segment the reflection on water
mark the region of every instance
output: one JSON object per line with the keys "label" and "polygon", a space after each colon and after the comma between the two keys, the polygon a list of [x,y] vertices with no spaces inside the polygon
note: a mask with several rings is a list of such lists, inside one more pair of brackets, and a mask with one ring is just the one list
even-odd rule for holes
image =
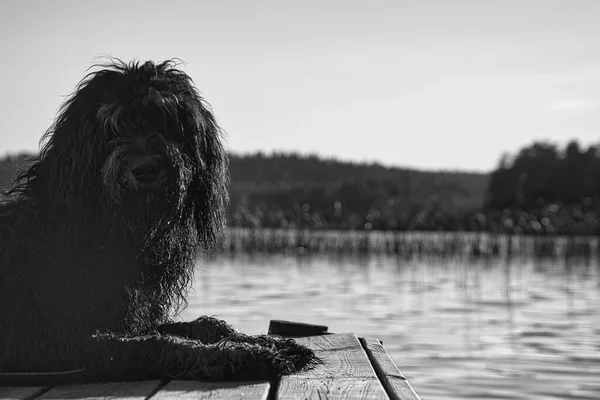
{"label": "reflection on water", "polygon": [[381,339],[386,349],[423,399],[600,399],[600,269],[596,259],[513,259],[509,261],[498,258],[402,258],[374,256],[357,259],[331,256],[225,255],[207,264],[199,264],[194,291],[182,318],[189,319],[202,314],[218,315],[247,333],[265,333],[270,319],[282,319],[328,325],[331,332],[352,332]]}

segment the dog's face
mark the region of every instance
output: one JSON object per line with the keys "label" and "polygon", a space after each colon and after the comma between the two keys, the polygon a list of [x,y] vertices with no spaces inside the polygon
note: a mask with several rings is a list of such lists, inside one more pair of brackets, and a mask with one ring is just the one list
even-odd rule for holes
{"label": "dog's face", "polygon": [[193,235],[202,248],[209,249],[219,241],[224,225],[225,208],[228,200],[227,156],[221,144],[221,133],[212,114],[188,75],[177,69],[171,60],[158,64],[149,61],[142,64],[116,62],[88,75],[62,107],[57,119],[46,135],[47,141],[37,161],[21,177],[26,183],[15,189],[29,195],[31,187],[48,209],[48,214],[56,215],[59,220],[78,215],[80,219],[91,220],[98,218],[111,229],[133,232],[136,237],[171,237],[173,241],[176,235]]}
{"label": "dog's face", "polygon": [[[101,169],[104,190],[114,202],[119,202],[126,199],[137,202],[142,207],[148,207],[152,201],[165,201],[170,193],[173,193],[177,185],[179,176],[178,169],[190,169],[191,165],[176,165],[170,155],[175,152],[182,154],[182,144],[167,140],[164,135],[153,129],[141,129],[135,132],[128,132],[107,142],[105,162]],[[191,182],[179,182],[186,192]]]}
{"label": "dog's face", "polygon": [[138,207],[163,206],[170,196],[184,196],[194,183],[193,176],[201,177],[205,158],[211,156],[200,151],[208,141],[217,140],[218,130],[209,112],[205,109],[186,76],[146,63],[142,67],[130,68],[112,80],[114,88],[98,93],[96,116],[96,126],[101,130],[97,136],[104,147],[102,161],[96,165],[101,169],[103,189],[113,201],[119,203],[123,201],[138,203]]}
{"label": "dog's face", "polygon": [[119,186],[125,190],[135,193],[144,193],[163,192],[167,186],[168,177],[171,167],[167,152],[167,143],[163,136],[159,133],[154,132],[147,134],[135,135],[125,142],[121,148],[117,147],[112,152],[118,154],[122,151],[121,165],[117,167],[120,171],[118,182]]}

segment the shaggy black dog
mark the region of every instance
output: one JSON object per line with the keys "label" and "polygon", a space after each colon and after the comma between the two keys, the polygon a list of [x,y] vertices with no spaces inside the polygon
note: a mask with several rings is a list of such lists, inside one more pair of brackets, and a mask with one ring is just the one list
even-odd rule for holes
{"label": "shaggy black dog", "polygon": [[0,207],[0,380],[9,381],[12,373],[82,370],[84,380],[132,380],[154,378],[203,379],[217,380],[270,379],[315,364],[315,354],[291,340],[262,336],[252,337],[239,333],[224,322],[207,316],[189,323],[173,322],[173,318],[185,305],[185,295],[192,282],[197,249],[205,256],[218,246],[224,231],[224,214],[228,199],[228,164],[217,123],[189,77],[171,61],[126,64],[117,60],[86,76],[63,106],[53,126],[48,130],[42,151],[19,175]]}

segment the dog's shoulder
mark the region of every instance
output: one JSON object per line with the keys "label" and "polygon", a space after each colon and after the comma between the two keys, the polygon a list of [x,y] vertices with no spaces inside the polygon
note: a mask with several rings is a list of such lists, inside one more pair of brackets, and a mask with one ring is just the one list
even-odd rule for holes
{"label": "dog's shoulder", "polygon": [[35,229],[40,223],[39,216],[34,201],[28,199],[14,198],[2,198],[0,201],[0,236],[6,239],[7,236],[17,235],[20,230],[28,230]]}
{"label": "dog's shoulder", "polygon": [[0,203],[0,270],[5,274],[9,275],[16,270],[27,266],[34,255],[40,252],[40,245],[44,243],[49,237],[40,219],[39,213],[33,201],[26,199],[16,198],[8,199],[4,198]]}

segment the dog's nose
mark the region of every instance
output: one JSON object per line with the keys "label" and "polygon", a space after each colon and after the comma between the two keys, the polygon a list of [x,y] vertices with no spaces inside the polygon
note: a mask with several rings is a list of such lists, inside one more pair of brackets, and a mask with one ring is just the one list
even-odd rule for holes
{"label": "dog's nose", "polygon": [[161,170],[160,165],[156,161],[150,160],[146,160],[136,165],[131,168],[131,172],[136,180],[140,182],[145,184],[153,182],[157,179],[160,174]]}

